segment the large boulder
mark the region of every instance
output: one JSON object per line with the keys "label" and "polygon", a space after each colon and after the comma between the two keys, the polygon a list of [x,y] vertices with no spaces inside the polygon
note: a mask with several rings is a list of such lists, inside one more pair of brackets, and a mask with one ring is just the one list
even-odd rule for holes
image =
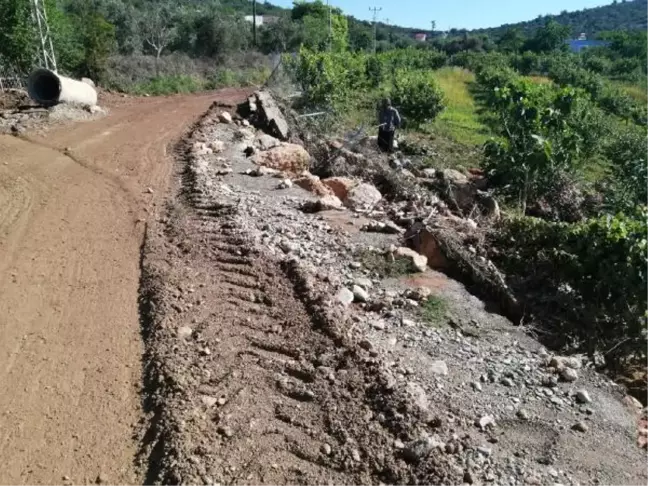
{"label": "large boulder", "polygon": [[327,187],[342,201],[346,199],[350,190],[358,183],[353,180],[345,177],[332,177],[321,181]]}
{"label": "large boulder", "polygon": [[366,183],[362,183],[349,190],[347,196],[344,200],[344,204],[349,208],[359,210],[368,209],[376,205],[382,198],[381,193],[373,185]]}
{"label": "large boulder", "polygon": [[289,137],[289,128],[287,123],[274,99],[270,93],[266,91],[257,91],[244,102],[238,106],[237,111],[243,117],[248,119],[254,126],[279,139],[286,141]]}
{"label": "large boulder", "polygon": [[410,260],[416,269],[420,272],[425,272],[427,268],[427,258],[423,255],[422,255],[411,249],[406,247],[400,247],[395,250],[393,254],[395,259],[405,259]]}
{"label": "large boulder", "polygon": [[309,172],[305,171],[300,175],[300,177],[294,180],[294,183],[300,187],[316,195],[321,196],[333,195],[329,188],[325,186],[319,178]]}
{"label": "large boulder", "polygon": [[255,140],[255,144],[260,151],[268,150],[281,145],[281,141],[276,138],[262,132]]}
{"label": "large boulder", "polygon": [[306,150],[300,145],[287,143],[281,143],[280,145],[268,150],[257,153],[251,159],[254,164],[272,168],[281,171],[295,173],[301,173],[309,167],[310,160],[310,156]]}

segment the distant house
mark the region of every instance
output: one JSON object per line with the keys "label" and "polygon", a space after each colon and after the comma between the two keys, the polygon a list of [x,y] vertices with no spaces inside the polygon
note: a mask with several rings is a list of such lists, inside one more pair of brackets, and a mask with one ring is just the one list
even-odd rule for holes
{"label": "distant house", "polygon": [[427,38],[427,34],[425,33],[416,33],[414,36],[415,40],[421,42],[425,42]]}
{"label": "distant house", "polygon": [[[272,16],[256,15],[256,26],[268,25],[273,24],[279,21],[280,17],[276,16]],[[245,16],[245,20],[251,23],[254,21],[254,16],[250,15]]]}
{"label": "distant house", "polygon": [[577,39],[571,39],[566,41],[570,50],[573,52],[578,53],[585,49],[595,47],[604,47],[610,44],[606,41],[594,40],[588,40],[585,33],[581,33]]}

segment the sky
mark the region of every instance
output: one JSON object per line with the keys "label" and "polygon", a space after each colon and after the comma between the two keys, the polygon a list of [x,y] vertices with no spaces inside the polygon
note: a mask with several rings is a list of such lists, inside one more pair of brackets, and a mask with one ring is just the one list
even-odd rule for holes
{"label": "sky", "polygon": [[[448,30],[452,28],[463,28],[470,29],[491,27],[533,19],[540,15],[557,14],[564,10],[571,11],[595,7],[612,3],[612,0],[451,0],[330,0],[332,6],[341,8],[344,12],[362,20],[371,20],[373,14],[368,9],[375,7],[383,9],[377,13],[378,20],[405,27],[411,27],[429,30],[431,20],[436,21],[436,30]],[[290,8],[293,0],[268,0],[273,4]]]}

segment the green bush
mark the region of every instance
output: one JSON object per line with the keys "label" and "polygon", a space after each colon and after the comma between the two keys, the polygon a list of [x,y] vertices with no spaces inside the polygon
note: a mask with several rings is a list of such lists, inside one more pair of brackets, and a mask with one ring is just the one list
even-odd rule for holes
{"label": "green bush", "polygon": [[419,71],[409,71],[401,70],[396,73],[389,94],[392,100],[393,105],[397,107],[404,118],[408,126],[418,127],[424,123],[434,120],[445,108],[443,94],[434,78],[433,72]]}
{"label": "green bush", "polygon": [[205,89],[206,85],[205,81],[192,76],[180,75],[175,76],[167,76],[155,77],[149,81],[137,84],[130,89],[133,94],[157,96],[174,94],[179,93],[193,93]]}
{"label": "green bush", "polygon": [[614,130],[603,151],[610,163],[611,170],[606,197],[608,207],[616,211],[630,211],[638,204],[648,201],[648,182],[646,170],[647,164],[646,149],[647,143],[646,130],[642,127],[628,126]]}
{"label": "green bush", "polygon": [[644,207],[631,217],[622,214],[588,220],[578,224],[554,223],[528,217],[510,220],[496,237],[495,246],[502,249],[497,261],[509,275],[518,275],[516,285],[543,296],[543,301],[530,302],[532,313],[541,314],[545,324],[552,323],[550,331],[554,338],[565,346],[592,356],[602,353],[606,363],[613,366],[621,364],[629,357],[645,361],[646,351],[647,267],[648,261],[646,253],[647,213]]}
{"label": "green bush", "polygon": [[481,80],[486,83],[502,82],[503,86],[497,86],[492,90],[489,105],[497,115],[500,138],[486,143],[484,167],[489,175],[489,179],[506,196],[518,200],[524,214],[528,203],[550,195],[554,179],[576,173],[588,159],[598,152],[606,125],[601,113],[590,101],[586,94],[581,91],[569,88],[556,89],[548,85],[539,85],[529,81],[515,79],[505,82],[507,72],[496,70],[490,74],[486,71],[482,72]]}

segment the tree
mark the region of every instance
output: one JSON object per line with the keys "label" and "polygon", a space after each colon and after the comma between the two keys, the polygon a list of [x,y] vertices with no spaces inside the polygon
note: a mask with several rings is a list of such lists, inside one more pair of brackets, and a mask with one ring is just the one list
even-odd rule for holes
{"label": "tree", "polygon": [[525,42],[525,37],[522,33],[519,28],[510,28],[501,36],[497,43],[498,47],[504,52],[517,53],[521,50]]}
{"label": "tree", "polygon": [[0,5],[0,65],[5,64],[16,69],[20,72],[26,73],[34,66],[37,56],[37,43],[34,29],[31,22],[31,4],[26,0],[1,0]]}
{"label": "tree", "polygon": [[141,16],[139,24],[145,44],[153,50],[158,61],[164,49],[168,47],[174,40],[177,32],[176,27],[176,12],[173,6],[168,2],[161,2],[153,5],[149,8],[141,12]]}
{"label": "tree", "polygon": [[283,18],[276,22],[262,27],[260,33],[260,40],[259,47],[262,52],[267,53],[287,52],[296,49],[302,43],[303,37],[303,33],[300,25],[287,19]]}
{"label": "tree", "polygon": [[571,35],[571,27],[563,25],[551,19],[546,22],[544,26],[536,31],[534,37],[528,40],[525,44],[524,48],[537,53],[557,51],[566,49],[565,40]]}

